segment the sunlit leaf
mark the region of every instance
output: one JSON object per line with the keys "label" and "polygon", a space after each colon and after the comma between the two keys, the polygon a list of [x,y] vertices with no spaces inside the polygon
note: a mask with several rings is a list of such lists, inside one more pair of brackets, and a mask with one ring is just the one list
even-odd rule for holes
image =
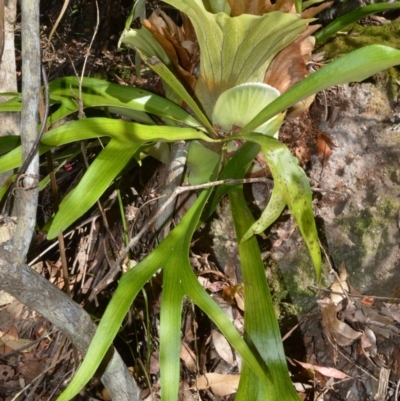
{"label": "sunlit leaf", "polygon": [[351,82],[360,82],[378,72],[400,64],[400,50],[380,45],[371,45],[355,51],[334,61],[313,73],[309,76],[291,88],[263,109],[241,132],[246,133],[251,132],[266,121],[297,103],[307,98],[311,95],[335,85]]}
{"label": "sunlit leaf", "polygon": [[273,176],[274,180],[274,187],[271,199],[258,221],[252,225],[250,229],[243,235],[242,242],[248,240],[253,234],[257,234],[262,232],[273,223],[285,206],[287,205],[297,224],[309,250],[319,280],[321,267],[321,256],[319,246],[318,237],[312,207],[312,194],[308,179],[303,170],[299,165],[298,160],[292,155],[286,146],[273,138],[257,134],[248,134],[244,137],[259,144]]}
{"label": "sunlit leaf", "polygon": [[201,139],[209,140],[205,134],[190,128],[180,128],[164,126],[151,126],[120,120],[115,120],[103,118],[91,118],[74,122],[49,131],[42,137],[42,143],[52,147],[59,146],[79,140],[108,136],[113,138],[92,163],[77,186],[62,200],[59,211],[52,224],[47,238],[53,238],[84,214],[100,197],[141,146],[151,142],[171,142],[181,140]]}
{"label": "sunlit leaf", "polygon": [[302,20],[298,15],[280,12],[274,12],[258,16],[246,14],[233,18],[224,13],[212,14],[205,10],[203,3],[199,0],[167,0],[166,2],[188,15],[195,29],[200,48],[201,57],[200,62],[200,72],[194,93],[207,114],[210,118],[216,101],[222,92],[239,84],[250,82],[262,82],[266,69],[275,55],[294,40],[302,32],[309,20]]}
{"label": "sunlit leaf", "polygon": [[[106,81],[93,78],[84,78],[82,82],[82,99],[84,108],[91,107],[103,108],[111,112],[115,112],[129,117],[134,116],[139,122],[154,123],[149,119],[148,114],[152,114],[160,117],[164,117],[192,127],[199,127],[199,122],[183,109],[176,104],[164,98],[139,88],[117,85]],[[77,77],[66,77],[54,81],[49,85],[51,100],[60,102],[61,106],[51,117],[50,122],[53,123],[78,110],[79,88]]]}
{"label": "sunlit leaf", "polygon": [[[131,304],[140,290],[155,272],[162,268],[170,271],[164,278],[163,287],[175,288],[178,294],[175,298],[170,291],[167,301],[176,309],[178,296],[182,296],[182,291],[194,300],[197,305],[207,313],[251,368],[255,371],[262,382],[268,383],[266,368],[262,367],[239,334],[229,319],[210,296],[201,286],[193,272],[189,260],[189,251],[191,238],[199,220],[203,208],[209,196],[209,191],[204,191],[178,225],[162,243],[142,261],[132,269],[122,276],[116,291],[103,316],[83,362],[67,389],[62,393],[58,400],[65,401],[72,399],[93,376],[114,339]],[[168,375],[169,381],[163,380],[162,400],[176,400],[179,381],[176,368],[179,364],[179,348],[168,354],[170,336],[176,338],[177,333],[170,328],[163,332],[163,341],[160,360],[162,373],[170,367],[175,375]],[[176,325],[177,319],[176,310],[172,317]],[[168,309],[165,312],[164,319],[168,318]],[[168,254],[168,259],[164,256]],[[176,286],[181,286],[178,290]],[[174,357],[177,361],[172,361]]]}
{"label": "sunlit leaf", "polygon": [[229,193],[229,197],[236,234],[239,242],[239,252],[244,284],[244,295],[246,308],[244,326],[247,342],[256,348],[268,366],[269,378],[270,382],[266,385],[255,376],[253,372],[244,361],[238,392],[234,400],[241,401],[273,401],[280,400],[291,401],[300,400],[290,380],[278,322],[276,318],[275,311],[266,277],[264,265],[256,238],[252,238],[245,242],[240,241],[243,235],[247,232],[254,220],[243,196],[243,190],[239,187],[235,187]]}
{"label": "sunlit leaf", "polygon": [[203,113],[200,108],[194,100],[179,81],[172,73],[161,61],[154,57],[146,59],[147,64],[161,77],[164,81],[179,97],[182,100],[190,107],[194,114],[203,125],[211,131],[214,131],[210,123],[207,118]]}
{"label": "sunlit leaf", "polygon": [[[233,131],[248,124],[260,111],[280,95],[278,90],[264,83],[246,83],[234,87],[222,93],[215,105],[212,116],[212,120],[213,124],[217,124],[221,129],[227,132]],[[279,119],[279,116],[275,116],[274,118],[266,122],[253,131],[271,135],[275,135],[284,119],[280,118],[280,123],[275,125],[274,120]],[[276,126],[276,131],[271,132],[271,125]]]}

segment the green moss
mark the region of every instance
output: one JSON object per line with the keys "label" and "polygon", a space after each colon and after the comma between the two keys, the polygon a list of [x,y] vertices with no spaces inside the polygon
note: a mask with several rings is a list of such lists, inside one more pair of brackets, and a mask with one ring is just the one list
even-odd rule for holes
{"label": "green moss", "polygon": [[349,27],[346,31],[346,33],[338,33],[336,37],[324,44],[320,50],[324,50],[327,58],[336,58],[344,55],[358,48],[373,44],[378,44],[398,48],[399,44],[398,39],[400,35],[400,21],[393,21],[392,23],[379,26],[363,26],[356,23]]}
{"label": "green moss", "polygon": [[388,220],[391,220],[397,218],[398,212],[400,209],[400,202],[395,199],[383,197],[384,198],[380,198],[378,204],[376,205],[377,209],[377,221],[384,225],[386,225]]}
{"label": "green moss", "polygon": [[[325,51],[325,59],[334,59],[347,54],[352,51],[368,45],[377,44],[399,48],[400,26],[400,21],[392,21],[391,23],[380,26],[363,26],[356,23],[349,27],[345,33],[337,34],[335,38],[329,41],[319,49]],[[376,84],[386,90],[391,101],[396,100],[399,92],[399,86],[396,81],[400,80],[400,67],[393,67],[386,71],[378,74],[375,77]]]}
{"label": "green moss", "polygon": [[360,260],[368,257],[378,252],[387,252],[387,247],[391,246],[388,233],[388,223],[397,217],[398,212],[400,209],[400,202],[394,199],[387,197],[380,197],[375,203],[373,207],[367,208],[361,211],[355,210],[351,216],[336,221],[344,230],[352,242],[356,244],[358,256]]}
{"label": "green moss", "polygon": [[281,260],[272,260],[269,256],[266,262],[266,273],[278,319],[282,320],[294,315],[306,312],[315,302],[315,293],[308,287],[315,283],[315,273],[307,249],[303,243],[296,250],[290,253],[295,257],[284,258]]}

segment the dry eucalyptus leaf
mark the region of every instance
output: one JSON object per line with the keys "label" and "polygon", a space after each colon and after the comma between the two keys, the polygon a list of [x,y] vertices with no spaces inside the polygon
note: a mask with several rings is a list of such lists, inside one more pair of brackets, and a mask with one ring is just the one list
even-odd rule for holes
{"label": "dry eucalyptus leaf", "polygon": [[384,303],[385,306],[392,317],[398,322],[400,322],[400,305],[398,304]]}
{"label": "dry eucalyptus leaf", "polygon": [[301,362],[297,360],[294,360],[305,369],[310,369],[318,372],[325,376],[340,379],[345,379],[351,377],[335,368],[326,367],[315,365],[308,363]]}
{"label": "dry eucalyptus leaf", "polygon": [[152,353],[150,359],[150,374],[156,374],[159,372],[160,368],[159,353],[156,351]]}
{"label": "dry eucalyptus leaf", "polygon": [[229,343],[223,335],[217,330],[212,330],[212,337],[214,346],[218,354],[226,363],[230,365],[233,364],[234,360],[232,351],[231,347]]}
{"label": "dry eucalyptus leaf", "polygon": [[242,311],[245,311],[245,304],[244,300],[243,291],[238,291],[235,295],[235,297],[234,297],[238,308]]}
{"label": "dry eucalyptus leaf", "polygon": [[365,353],[366,352],[365,348],[368,348],[368,355],[371,356],[375,356],[377,353],[376,335],[375,335],[374,331],[369,328],[370,327],[365,327],[363,335],[361,337],[361,346]]}
{"label": "dry eucalyptus leaf", "polygon": [[183,361],[184,362],[186,367],[192,372],[196,372],[197,371],[196,360],[196,356],[192,350],[190,349],[188,345],[183,342],[181,344],[180,357]]}
{"label": "dry eucalyptus leaf", "polygon": [[345,298],[345,294],[343,294],[343,291],[348,292],[349,292],[349,286],[347,280],[348,277],[344,262],[342,262],[338,270],[338,273],[339,281],[336,276],[335,279],[330,288],[333,292],[342,294],[344,295],[334,294],[332,292],[331,297],[332,301],[337,305],[341,300]]}
{"label": "dry eucalyptus leaf", "polygon": [[325,167],[332,153],[332,147],[337,147],[337,146],[332,140],[329,136],[329,135],[324,132],[320,131],[318,135],[316,140],[317,154],[320,162],[323,167]]}
{"label": "dry eucalyptus leaf", "polygon": [[[28,339],[21,339],[17,337],[10,334],[6,334],[0,338],[1,342],[2,342],[6,345],[5,346],[12,350],[18,350],[32,343],[32,341]],[[33,343],[33,345],[24,349],[21,350],[21,352],[28,352],[37,347],[37,343]]]}
{"label": "dry eucalyptus leaf", "polygon": [[216,373],[207,373],[199,378],[197,384],[199,390],[205,390],[211,387],[211,390],[215,396],[223,397],[232,394],[236,393],[238,388],[239,383],[240,375],[224,375]]}
{"label": "dry eucalyptus leaf", "polygon": [[334,341],[341,346],[349,346],[356,340],[362,336],[362,332],[355,331],[347,324],[339,320],[337,316],[336,306],[332,300],[328,298],[324,298],[324,299],[317,301],[321,309],[322,319],[322,324],[325,335],[330,339]]}

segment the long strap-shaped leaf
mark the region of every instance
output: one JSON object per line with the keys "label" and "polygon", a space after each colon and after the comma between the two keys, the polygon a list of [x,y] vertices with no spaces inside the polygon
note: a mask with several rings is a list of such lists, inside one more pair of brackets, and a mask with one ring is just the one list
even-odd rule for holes
{"label": "long strap-shaped leaf", "polygon": [[[162,97],[148,91],[138,88],[118,85],[106,81],[93,78],[84,78],[82,81],[82,95],[83,107],[94,107],[107,108],[108,111],[113,112],[133,118],[136,118],[138,122],[151,123],[153,122],[146,114],[153,114],[157,116],[162,117],[193,127],[199,127],[199,122],[187,112],[176,104]],[[62,106],[51,116],[51,123],[52,123],[78,110],[79,89],[78,80],[74,77],[66,77],[54,81],[49,85],[51,98],[54,101],[59,101]]]}
{"label": "long strap-shaped leaf", "polygon": [[264,123],[279,113],[287,109],[298,102],[305,99],[311,95],[335,85],[351,82],[360,82],[378,72],[400,64],[400,50],[380,45],[371,45],[355,51],[334,61],[315,72],[288,90],[267,106],[248,124],[241,130],[242,134],[251,132]]}
{"label": "long strap-shaped leaf", "polygon": [[79,183],[61,202],[59,211],[54,219],[47,238],[53,238],[84,214],[100,197],[137,151],[146,143],[159,141],[168,142],[197,139],[210,140],[207,136],[196,130],[189,128],[182,128],[163,126],[149,126],[125,121],[102,118],[91,118],[77,121],[47,132],[42,139],[43,144],[53,147],[80,140],[106,136],[111,136],[111,140],[92,163]]}
{"label": "long strap-shaped leaf", "polygon": [[[82,83],[82,103],[83,108],[96,107],[131,118],[139,122],[151,124],[155,122],[148,116],[151,114],[189,126],[199,128],[200,124],[197,120],[182,108],[167,99],[145,90],[139,88],[124,86],[93,78],[83,78]],[[64,77],[51,82],[49,86],[51,103],[54,104],[59,103],[60,107],[49,117],[49,124],[53,124],[63,118],[79,110],[79,85],[76,77]],[[21,106],[20,97],[18,96],[0,104],[0,111],[21,111]]]}
{"label": "long strap-shaped leaf", "polygon": [[278,323],[265,274],[265,270],[256,238],[252,238],[245,242],[239,241],[254,221],[254,220],[244,198],[242,188],[236,187],[229,192],[229,197],[235,229],[239,244],[239,252],[244,284],[244,296],[246,307],[244,318],[244,329],[246,333],[246,339],[255,346],[267,364],[270,374],[270,382],[268,386],[261,382],[244,362],[236,401],[242,401],[252,400],[259,401],[284,401],[300,400],[290,380],[289,376]]}
{"label": "long strap-shaped leaf", "polygon": [[[166,371],[168,381],[163,379],[162,400],[176,401],[179,382],[179,340],[180,335],[178,311],[179,301],[186,292],[212,319],[250,367],[265,384],[270,383],[271,374],[267,374],[267,370],[256,356],[257,352],[252,352],[241,337],[228,318],[215,302],[200,285],[195,276],[190,265],[188,254],[192,235],[199,221],[201,213],[209,195],[209,191],[204,191],[178,225],[162,243],[140,263],[122,277],[117,289],[104,314],[83,363],[71,383],[58,400],[66,401],[74,397],[89,380],[95,372],[117,333],[124,318],[133,300],[144,285],[157,270],[163,268],[166,273],[163,284],[164,291],[168,291],[161,304],[162,324],[167,325],[160,329],[161,341],[161,370],[163,375]],[[174,375],[168,374],[170,370]]]}
{"label": "long strap-shaped leaf", "polygon": [[[168,98],[176,98],[178,103],[185,102],[191,109],[197,118],[210,132],[214,131],[209,121],[200,108],[194,99],[187,91],[180,81],[172,72],[173,69],[172,64],[161,45],[157,42],[150,32],[145,28],[139,29],[132,29],[124,32],[121,38],[122,43],[137,50],[140,54],[141,58],[146,62],[148,66],[156,72],[162,79],[166,85],[165,90]],[[173,93],[169,93],[171,89]]]}
{"label": "long strap-shaped leaf", "polygon": [[239,241],[254,221],[252,215],[245,202],[242,188],[236,187],[229,192],[230,202],[235,229],[239,244],[239,252],[244,282],[245,314],[244,327],[248,343],[256,348],[268,365],[270,376],[270,385],[267,386],[257,378],[249,367],[244,362],[236,401],[282,401],[298,401],[299,398],[290,380],[278,324],[273,305],[257,240],[253,237],[245,242]]}

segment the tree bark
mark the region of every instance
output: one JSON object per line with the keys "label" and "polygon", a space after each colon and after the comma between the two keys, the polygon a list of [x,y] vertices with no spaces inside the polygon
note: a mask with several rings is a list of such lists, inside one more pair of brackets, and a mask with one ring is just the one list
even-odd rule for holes
{"label": "tree bark", "polygon": [[[14,38],[14,25],[16,17],[16,8],[17,0],[0,0],[0,92],[17,92],[16,68]],[[8,112],[0,114],[0,136],[4,136],[9,134],[20,135],[19,124],[19,113]],[[0,187],[4,184],[6,180],[10,175],[9,173],[0,173]],[[0,97],[0,103],[9,99],[6,97]]]}
{"label": "tree bark", "polygon": [[[24,263],[35,226],[38,198],[38,182],[39,156],[36,154],[26,171],[26,176],[21,177],[22,187],[17,183],[17,197],[16,202],[17,225],[13,236],[11,240],[2,241],[0,236],[0,288],[13,296],[22,303],[38,312],[65,333],[82,354],[86,353],[96,328],[89,315],[71,299]],[[39,0],[21,0],[22,30],[22,110],[21,117],[22,147],[23,159],[27,158],[34,144],[38,134],[38,114],[40,91],[40,66],[39,11]],[[114,401],[140,401],[140,390],[132,376],[116,351],[111,349],[105,361],[105,368],[101,375],[101,379]],[[6,35],[10,32],[5,32],[5,38],[4,55],[9,47]],[[1,66],[7,67],[9,60],[4,57]],[[15,74],[6,81],[15,82]],[[9,0],[9,4],[13,3],[15,7],[15,0]],[[11,59],[15,62],[13,50]],[[0,123],[4,120],[2,115]],[[7,23],[7,17],[3,20]]]}
{"label": "tree bark", "polygon": [[[3,51],[0,60],[0,92],[17,92],[16,68],[15,55],[14,35],[17,6],[17,0],[0,0],[0,51],[3,43]],[[9,134],[19,135],[19,113],[10,112],[6,113],[1,113],[0,124],[0,137]],[[0,103],[8,99],[4,97],[0,97]],[[0,175],[0,184],[2,184],[1,179]]]}

